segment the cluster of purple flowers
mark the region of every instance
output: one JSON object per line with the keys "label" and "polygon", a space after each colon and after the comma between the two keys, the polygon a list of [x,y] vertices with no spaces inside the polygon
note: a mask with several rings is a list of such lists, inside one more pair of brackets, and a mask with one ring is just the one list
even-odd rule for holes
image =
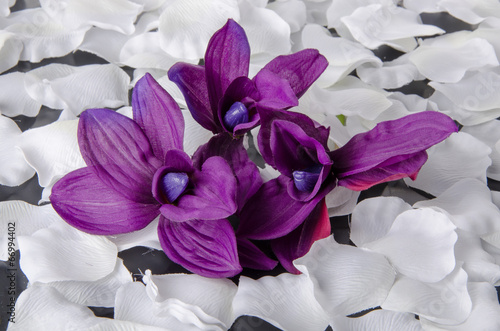
{"label": "cluster of purple flowers", "polygon": [[[163,249],[170,259],[191,271],[207,277],[230,277],[239,274],[243,267],[267,270],[273,269],[278,262],[260,250],[256,242],[263,240],[269,241],[275,256],[289,272],[299,273],[291,261],[304,255],[315,241],[331,234],[330,223],[324,197],[338,186],[360,191],[379,183],[406,177],[414,178],[427,159],[426,149],[457,131],[455,123],[447,116],[437,112],[416,113],[397,120],[379,123],[373,130],[354,136],[344,147],[331,151],[328,146],[329,129],[320,125],[305,115],[287,110],[298,105],[298,100],[327,67],[327,61],[317,50],[309,49],[272,59],[253,79],[248,78],[250,49],[244,30],[230,19],[209,41],[203,65],[178,63],[169,70],[169,77],[181,89],[193,118],[205,128],[215,134],[190,157],[183,149],[184,133],[184,118],[178,105],[166,91],[148,74],[136,83],[132,97],[133,120],[108,109],[89,109],[81,114],[78,131],[79,146],[87,167],[69,173],[54,185],[50,199],[56,211],[72,226],[91,234],[112,235],[141,230],[159,216],[158,235]],[[277,178],[263,183],[258,168],[249,158],[242,139],[247,132],[259,125],[258,148],[265,162],[281,173]],[[240,219],[235,229],[228,217]]]}

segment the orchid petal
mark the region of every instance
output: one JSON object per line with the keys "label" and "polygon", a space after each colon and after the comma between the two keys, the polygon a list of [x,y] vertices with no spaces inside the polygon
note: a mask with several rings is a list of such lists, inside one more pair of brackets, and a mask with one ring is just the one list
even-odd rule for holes
{"label": "orchid petal", "polygon": [[41,105],[40,103],[32,99],[26,92],[24,85],[24,80],[25,74],[20,72],[12,72],[14,73],[5,74],[0,76],[0,83],[3,87],[0,91],[0,110],[3,115],[11,117],[22,115],[30,117],[33,117],[38,115]]}
{"label": "orchid petal", "polygon": [[422,331],[424,330],[420,324],[419,320],[415,318],[414,314],[403,312],[397,312],[380,309],[370,311],[370,312],[362,316],[356,317],[347,317],[341,316],[333,319],[331,326],[337,330],[349,331],[366,330],[374,330],[397,331],[403,330],[412,331]]}
{"label": "orchid petal", "polygon": [[[30,236],[18,236],[19,248],[23,253],[23,257],[19,264],[30,282],[74,281],[94,281],[109,275],[115,268],[117,251],[116,246],[105,237],[90,235],[77,230],[62,222],[56,222],[48,228],[39,230]],[[59,257],[55,261],[54,256]],[[99,255],[99,259],[94,258]]]}
{"label": "orchid petal", "polygon": [[232,18],[238,22],[240,16],[237,1],[233,0],[210,0],[202,2],[195,0],[184,0],[182,1],[173,1],[163,12],[160,17],[159,27],[159,31],[162,36],[160,43],[162,49],[169,54],[177,58],[196,59],[202,58],[210,38],[219,28],[225,24],[228,18]]}
{"label": "orchid petal", "polygon": [[260,99],[258,102],[259,106],[272,109],[284,109],[296,106],[298,105],[298,100],[290,86],[289,82],[285,79],[281,78],[277,75],[266,69],[262,69],[253,79],[260,95]]}
{"label": "orchid petal", "polygon": [[290,27],[290,32],[293,33],[300,31],[302,27],[306,24],[306,6],[304,2],[297,0],[290,0],[286,1],[283,1],[268,3],[267,8],[272,10],[278,14]]}
{"label": "orchid petal", "polygon": [[314,297],[314,286],[310,279],[306,274],[300,275],[285,274],[274,277],[268,276],[255,280],[242,276],[239,283],[238,290],[233,303],[234,310],[236,316],[246,315],[257,316],[267,321],[280,329],[292,331],[307,330],[312,330],[323,331],[328,325],[328,316]]}
{"label": "orchid petal", "polygon": [[395,273],[392,267],[384,256],[380,254],[350,246],[337,244],[331,235],[330,237],[314,242],[310,251],[303,257],[296,260],[294,264],[300,271],[308,273],[314,284],[315,297],[329,316],[349,315],[381,305],[384,301],[392,286],[395,278]]}
{"label": "orchid petal", "polygon": [[405,180],[406,184],[412,187],[418,188],[435,196],[439,195],[459,181],[466,178],[475,178],[486,183],[486,170],[491,165],[491,160],[488,156],[491,152],[490,148],[482,142],[466,133],[459,132],[450,136],[448,139],[432,147],[428,151],[429,159],[421,169],[417,179],[413,181]]}
{"label": "orchid petal", "polygon": [[144,228],[159,215],[158,205],[138,203],[126,198],[115,190],[106,185],[88,168],[83,168],[72,172],[61,179],[53,187],[50,199],[54,208],[66,222],[83,231],[94,234],[103,234],[107,235],[131,232]]}
{"label": "orchid petal", "polygon": [[0,73],[1,73],[15,66],[18,62],[23,49],[23,45],[22,41],[18,39],[15,34],[2,30],[0,33]]}
{"label": "orchid petal", "polygon": [[265,254],[253,243],[250,240],[242,238],[237,238],[238,252],[240,263],[243,268],[248,268],[260,270],[271,270],[275,268],[278,263],[279,262],[270,258]]}

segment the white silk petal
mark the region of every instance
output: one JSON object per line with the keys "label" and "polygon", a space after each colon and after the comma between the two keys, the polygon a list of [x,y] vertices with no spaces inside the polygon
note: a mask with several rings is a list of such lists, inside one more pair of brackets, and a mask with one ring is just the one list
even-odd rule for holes
{"label": "white silk petal", "polygon": [[157,233],[159,217],[150,223],[144,228],[140,230],[123,234],[120,234],[106,237],[117,246],[119,252],[133,247],[140,246],[152,248],[158,250],[162,250],[158,237]]}
{"label": "white silk petal", "polygon": [[212,132],[205,129],[197,122],[193,118],[188,110],[184,109],[182,112],[185,122],[185,130],[184,137],[185,135],[184,144],[184,150],[188,155],[192,156],[197,149],[202,145],[208,142],[213,136]]}
{"label": "white silk petal", "polygon": [[302,27],[306,24],[306,6],[304,2],[297,0],[287,0],[283,1],[278,1],[272,2],[267,5],[267,8],[272,10],[278,14],[281,18],[289,24],[290,28],[290,32],[293,33],[300,31]]}
{"label": "white silk petal", "polygon": [[457,240],[456,227],[445,214],[429,208],[418,209],[406,211],[397,216],[387,234],[376,241],[365,244],[363,247],[385,255],[398,272],[413,279],[425,282],[436,282],[440,281],[453,271],[455,267],[454,246]]}
{"label": "white silk petal", "polygon": [[324,331],[328,325],[328,316],[315,298],[313,284],[307,274],[295,275],[286,273],[275,277],[267,276],[256,280],[246,277],[240,277],[237,294],[234,299],[233,304],[235,316],[249,315],[250,316],[256,316],[266,321],[283,330],[294,331],[311,330]]}
{"label": "white silk petal", "polygon": [[463,127],[461,131],[470,134],[483,142],[489,146],[492,150],[490,157],[492,160],[492,164],[487,170],[487,176],[495,180],[500,181],[500,121],[496,120],[493,120],[488,122],[481,124],[473,126],[469,126]]}
{"label": "white silk petal", "polygon": [[475,38],[468,40],[463,40],[452,45],[446,42],[440,43],[438,38],[430,45],[424,44],[420,46],[410,54],[410,60],[418,69],[421,74],[432,81],[447,83],[455,83],[459,81],[463,78],[467,71],[493,67],[499,65],[494,48],[485,39]]}
{"label": "white silk petal", "polygon": [[369,243],[385,237],[388,233],[392,226],[396,217],[404,212],[413,209],[410,205],[401,199],[393,197],[378,197],[363,200],[355,207],[351,217],[350,238],[359,248]]}
{"label": "white silk petal", "polygon": [[397,279],[388,295],[386,301],[380,306],[384,309],[402,312],[410,312],[437,323],[450,324],[457,324],[466,320],[470,313],[472,308],[472,302],[467,290],[467,274],[458,264],[454,271],[443,280],[435,283],[431,283],[421,282],[404,276]]}
{"label": "white silk petal", "polygon": [[238,22],[240,18],[237,0],[207,0],[203,1],[193,0],[177,0],[170,3],[165,9],[161,15],[158,29],[161,35],[160,45],[163,50],[172,56],[180,58],[193,59],[203,58],[208,42],[212,35],[224,25],[229,17]]}
{"label": "white silk petal", "polygon": [[428,160],[421,169],[416,180],[404,179],[406,184],[437,196],[459,181],[465,178],[475,178],[486,183],[486,170],[491,164],[491,160],[489,157],[491,150],[487,145],[467,133],[458,132],[460,133],[454,133],[444,141],[432,147],[427,150],[429,156]]}
{"label": "white silk petal", "polygon": [[23,44],[21,40],[14,34],[1,29],[0,34],[0,73],[1,73],[15,66],[18,62],[23,48]]}
{"label": "white silk petal", "polygon": [[106,60],[111,63],[118,63],[120,51],[123,46],[129,37],[117,31],[103,29],[96,27],[91,27],[86,33],[84,38],[78,49],[94,54]]}
{"label": "white silk petal", "polygon": [[329,217],[348,215],[352,213],[357,203],[360,192],[351,190],[347,188],[340,186],[336,186],[330,193],[326,195],[325,200],[328,210]]}
{"label": "white silk petal", "polygon": [[356,9],[377,3],[382,5],[387,6],[392,4],[392,0],[379,0],[375,1],[371,0],[333,0],[327,10],[328,27],[338,28],[341,24],[341,18],[351,15]]}
{"label": "white silk petal", "polygon": [[450,13],[453,16],[457,17],[457,18],[470,24],[477,24],[481,22],[488,17],[500,17],[500,5],[498,1],[492,0],[443,0],[439,2],[439,6]]}
{"label": "white silk petal", "polygon": [[334,330],[350,331],[369,330],[398,331],[404,330],[407,331],[423,331],[419,321],[416,319],[414,314],[397,312],[381,309],[377,309],[359,317],[354,318],[346,317],[339,317],[334,319],[331,324]]}
{"label": "white silk petal", "polygon": [[403,3],[404,7],[415,12],[420,13],[425,12],[429,13],[440,12],[441,10],[438,4],[441,0],[403,0]]}
{"label": "white silk petal", "polygon": [[314,284],[315,297],[324,309],[330,316],[343,315],[350,315],[382,304],[394,282],[395,276],[394,269],[383,255],[370,251],[346,245],[339,245],[332,236],[315,242],[308,253],[304,256],[294,261],[295,266],[303,272],[308,273]]}
{"label": "white silk petal", "polygon": [[459,228],[474,233],[479,236],[500,231],[500,224],[498,221],[500,218],[500,212],[497,207],[493,204],[492,199],[491,192],[484,182],[471,178],[466,178],[453,185],[434,199],[416,203],[413,207],[420,208],[425,207],[434,208],[438,208],[446,211],[450,215],[452,222]]}
{"label": "white silk petal", "polygon": [[20,262],[21,268],[30,282],[75,281],[94,281],[105,277],[114,270],[116,263],[117,249],[115,245],[103,236],[91,235],[80,231],[62,222],[58,222],[47,228],[39,230],[30,236],[18,236],[19,247],[23,256]]}
{"label": "white silk petal", "polygon": [[146,12],[155,10],[159,8],[164,4],[166,0],[129,0],[142,6],[143,7],[143,11]]}
{"label": "white silk petal", "polygon": [[1,114],[11,117],[22,115],[32,117],[38,115],[41,105],[40,103],[32,99],[27,93],[24,86],[24,80],[25,74],[21,72],[14,72],[6,74],[0,76],[0,84],[2,88],[0,91],[0,110]]}
{"label": "white silk petal", "polygon": [[35,173],[33,168],[27,163],[21,150],[16,147],[22,132],[14,121],[7,117],[0,115],[0,185],[15,186],[20,185],[32,177]]}

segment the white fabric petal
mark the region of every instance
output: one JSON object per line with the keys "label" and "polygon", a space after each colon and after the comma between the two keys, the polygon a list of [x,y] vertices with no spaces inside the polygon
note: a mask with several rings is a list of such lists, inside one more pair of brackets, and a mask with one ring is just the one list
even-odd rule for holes
{"label": "white fabric petal", "polygon": [[116,263],[117,249],[115,245],[103,236],[91,235],[80,231],[63,222],[59,222],[28,236],[18,236],[19,247],[23,255],[20,261],[21,268],[30,282],[75,281],[93,281],[103,278],[113,271]]}
{"label": "white fabric petal", "polygon": [[40,5],[47,13],[59,21],[66,27],[71,30],[75,30],[84,27],[88,28],[93,25],[103,29],[107,29],[117,31],[126,34],[130,34],[134,32],[134,23],[137,16],[142,12],[142,6],[127,0],[112,0],[96,2],[89,0],[67,0],[55,2],[50,0],[41,0]]}
{"label": "white fabric petal", "polygon": [[408,331],[423,331],[419,321],[416,319],[414,314],[397,312],[379,309],[370,312],[360,317],[352,318],[341,316],[334,319],[331,323],[333,330],[351,331],[368,330],[399,331],[403,330]]}
{"label": "white fabric petal", "polygon": [[443,0],[439,2],[439,6],[457,18],[470,24],[478,24],[488,17],[500,17],[500,4],[494,0]]}
{"label": "white fabric petal", "polygon": [[193,59],[203,58],[209,40],[213,34],[225,24],[228,18],[232,18],[238,22],[240,17],[237,0],[207,0],[203,1],[191,0],[176,0],[167,6],[161,15],[158,29],[161,35],[160,45],[163,50],[172,56],[180,58]]}
{"label": "white fabric petal", "polygon": [[186,137],[184,140],[184,150],[188,155],[192,156],[197,149],[202,145],[208,142],[213,136],[212,132],[205,129],[197,122],[194,119],[189,111],[185,109],[182,112],[185,122],[185,129],[184,136]]}
{"label": "white fabric petal", "polygon": [[377,3],[386,6],[393,5],[393,0],[375,0],[377,1],[369,0],[333,0],[327,11],[328,27],[338,28],[341,24],[341,18],[351,15],[356,9]]}
{"label": "white fabric petal", "polygon": [[130,283],[132,282],[132,278],[127,268],[123,265],[123,261],[117,258],[115,269],[108,275],[96,281],[74,281],[70,280],[66,281],[60,281],[45,283],[36,282],[34,285],[52,287],[58,290],[65,298],[74,303],[86,306],[103,307],[113,307],[115,303],[115,298],[117,290],[124,284]]}
{"label": "white fabric petal", "polygon": [[481,124],[473,126],[469,126],[463,127],[461,131],[470,134],[483,142],[489,146],[492,150],[490,157],[492,161],[492,165],[487,169],[487,176],[495,180],[500,181],[500,121],[496,120],[493,120],[488,122]]}
{"label": "white fabric petal", "polygon": [[466,178],[453,185],[441,194],[435,199],[416,203],[413,207],[420,208],[425,207],[438,208],[446,211],[450,215],[452,222],[459,228],[474,233],[479,236],[500,231],[500,224],[498,221],[500,218],[500,212],[497,207],[493,204],[490,190],[484,182],[471,178]]}
{"label": "white fabric petal", "polygon": [[27,161],[37,172],[40,186],[44,187],[51,186],[59,179],[66,174],[72,171],[85,166],[85,163],[80,153],[77,138],[78,120],[72,120],[70,121],[57,121],[45,126],[28,130],[23,133],[19,140],[19,146],[23,152]]}
{"label": "white fabric petal", "polygon": [[359,248],[369,243],[385,237],[388,233],[392,226],[396,217],[404,212],[413,209],[410,205],[401,199],[393,197],[376,197],[361,201],[355,208],[352,214],[350,229],[350,238]]}
{"label": "white fabric petal", "polygon": [[0,110],[1,114],[11,117],[22,115],[30,117],[36,116],[39,112],[41,105],[40,103],[32,99],[27,93],[24,86],[24,80],[25,74],[21,72],[12,72],[14,73],[5,74],[0,76],[0,84],[2,88],[0,91]]}
{"label": "white fabric petal", "polygon": [[164,4],[166,0],[129,0],[142,6],[143,7],[143,11],[146,12],[155,10],[159,8]]}
{"label": "white fabric petal", "polygon": [[325,0],[327,1],[322,0],[316,1],[318,0],[313,0],[311,1],[303,1],[306,5],[306,19],[308,23],[318,24],[322,26],[328,26],[327,13],[328,8],[331,6],[332,0]]}
{"label": "white fabric petal", "polygon": [[24,46],[20,55],[20,61],[40,62],[43,58],[59,57],[67,54],[73,51],[80,45],[83,40],[85,33],[90,27],[79,27],[72,29],[68,29],[50,16],[41,8],[35,8],[31,9],[27,9],[13,13],[9,18],[13,22],[5,30],[14,33],[19,40],[21,40]]}
{"label": "white fabric petal", "polygon": [[140,230],[123,234],[120,234],[106,237],[117,246],[119,252],[130,248],[138,246],[142,246],[152,248],[158,250],[162,250],[158,237],[157,231],[159,218],[158,216],[155,220],[150,223],[144,228]]}
{"label": "white fabric petal", "polygon": [[441,0],[403,0],[403,3],[404,7],[415,12],[419,13],[426,12],[431,13],[438,12],[442,11],[439,6],[438,4]]}
{"label": "white fabric petal", "polygon": [[[9,15],[10,14],[10,10],[9,7],[13,5],[13,1],[11,0],[0,0],[0,16],[4,16],[5,17]],[[15,3],[15,0],[14,1]]]}
{"label": "white fabric petal", "polygon": [[276,55],[287,54],[291,51],[290,34],[290,25],[276,13],[270,9],[255,7],[251,1],[243,0],[239,2],[240,13],[244,13],[239,22],[245,31],[250,45],[250,49],[252,54],[266,53]]}
{"label": "white fabric petal", "polygon": [[18,38],[15,34],[8,32],[4,30],[0,30],[0,73],[1,73],[13,67],[18,63],[23,47],[23,43]]}
{"label": "white fabric petal", "polygon": [[447,83],[455,83],[461,80],[467,71],[493,67],[499,64],[494,49],[490,43],[483,39],[475,38],[451,44],[447,42],[440,43],[438,37],[430,45],[422,44],[410,54],[410,60],[418,69],[421,74],[432,81]]}
{"label": "white fabric petal", "polygon": [[21,150],[16,147],[21,133],[21,131],[14,121],[7,117],[0,115],[0,185],[17,186],[34,176],[34,169],[27,163]]}
{"label": "white fabric petal", "polygon": [[84,38],[78,49],[94,54],[106,60],[111,63],[119,63],[119,55],[122,47],[129,38],[130,37],[117,31],[103,29],[96,27],[91,27],[86,33]]}
{"label": "white fabric petal", "polygon": [[433,195],[437,196],[459,181],[465,178],[475,178],[486,183],[486,170],[491,164],[491,160],[489,157],[491,150],[488,146],[477,139],[466,133],[459,132],[453,134],[444,141],[432,147],[427,150],[429,156],[428,160],[421,169],[416,180],[404,179],[407,185],[420,189]]}
{"label": "white fabric petal", "polygon": [[368,243],[362,246],[386,256],[398,272],[413,279],[425,282],[439,282],[455,269],[454,246],[457,240],[456,227],[445,214],[429,208],[418,209],[406,211],[397,216],[387,235],[373,242]]}
{"label": "white fabric petal", "polygon": [[402,312],[410,312],[437,323],[450,324],[457,324],[466,320],[470,313],[472,306],[472,302],[467,290],[467,274],[458,264],[453,272],[440,282],[432,283],[421,282],[404,276],[397,279],[388,295],[386,301],[380,306],[384,309]]}
{"label": "white fabric petal", "polygon": [[304,273],[308,273],[314,284],[315,297],[330,317],[338,315],[350,315],[382,304],[394,282],[395,276],[394,270],[386,258],[381,254],[347,245],[339,245],[331,236],[314,243],[310,250],[305,256],[294,261],[295,266]]}
{"label": "white fabric petal", "polygon": [[83,110],[90,108],[98,108],[103,107],[116,108],[128,104],[128,88],[130,80],[129,76],[120,68],[114,64],[96,65],[90,65],[75,67],[59,64],[51,64],[28,72],[25,77],[26,89],[32,98],[51,108],[71,110],[76,115],[80,114]]}
{"label": "white fabric petal", "polygon": [[249,315],[250,316],[256,316],[268,322],[281,329],[289,331],[315,330],[320,331],[324,331],[328,325],[328,316],[314,297],[314,290],[312,281],[307,274],[295,275],[286,273],[275,277],[268,276],[255,280],[242,276],[239,280],[238,291],[234,299],[233,305],[235,316]]}
{"label": "white fabric petal", "polygon": [[367,63],[372,66],[380,67],[382,63],[372,52],[359,44],[343,38],[337,37],[333,37],[328,30],[319,25],[313,24],[307,24],[302,31],[302,43],[305,48],[314,48],[319,50],[321,54],[327,58],[329,65],[325,71],[318,79],[317,84],[323,87],[330,86],[346,76],[360,65]]}
{"label": "white fabric petal", "polygon": [[351,214],[357,203],[360,192],[351,190],[342,186],[338,186],[325,196],[325,201],[328,211],[329,217],[340,216]]}
{"label": "white fabric petal", "polygon": [[293,33],[300,31],[302,27],[306,24],[306,7],[305,3],[299,0],[287,0],[283,1],[278,1],[272,2],[267,5],[267,8],[272,10],[278,14],[281,18],[289,24],[290,28],[290,32]]}

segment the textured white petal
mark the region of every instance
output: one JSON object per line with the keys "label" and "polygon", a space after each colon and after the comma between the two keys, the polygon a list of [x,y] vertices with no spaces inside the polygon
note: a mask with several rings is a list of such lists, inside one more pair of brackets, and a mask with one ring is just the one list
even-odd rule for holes
{"label": "textured white petal", "polygon": [[487,172],[487,176],[495,180],[500,180],[500,121],[496,120],[493,120],[488,122],[481,124],[473,126],[469,126],[463,127],[461,131],[470,134],[488,145],[492,150],[490,157],[492,160],[492,165],[488,168]]}
{"label": "textured white petal", "polygon": [[490,17],[500,17],[500,5],[498,1],[492,0],[443,0],[439,2],[439,6],[454,16],[461,20],[471,24],[477,24],[484,20],[485,18]]}
{"label": "textured white petal", "polygon": [[316,24],[307,24],[302,31],[302,43],[305,48],[314,48],[319,50],[321,54],[327,58],[329,65],[325,71],[316,82],[321,86],[325,87],[333,84],[346,76],[360,65],[367,63],[376,67],[380,67],[382,63],[372,52],[359,44],[343,38],[337,37],[332,37],[328,30]]}
{"label": "textured white petal", "polygon": [[425,207],[438,208],[446,211],[450,215],[452,222],[459,228],[474,233],[479,236],[495,232],[500,231],[500,210],[493,204],[491,193],[489,189],[484,182],[471,178],[466,178],[453,185],[434,199],[417,203],[413,206],[419,208]]}
{"label": "textured white petal", "polygon": [[244,14],[239,22],[244,29],[247,36],[252,54],[266,53],[276,55],[286,54],[290,52],[291,48],[290,37],[290,25],[272,10],[255,6],[248,1],[244,0],[239,3],[240,12]]}
{"label": "textured white petal", "polygon": [[428,12],[432,13],[441,11],[441,10],[438,4],[441,0],[403,0],[403,3],[404,7],[410,10],[417,12],[417,13]]}
{"label": "textured white petal", "polygon": [[395,279],[395,273],[388,261],[383,255],[356,247],[337,244],[331,235],[330,237],[315,242],[310,250],[305,256],[294,261],[297,268],[303,272],[307,272],[312,280],[314,285],[315,297],[321,305],[330,316],[341,315],[348,315],[381,305],[385,299]]}
{"label": "textured white petal", "polygon": [[[0,16],[4,16],[4,17],[9,15],[10,14],[10,10],[9,7],[13,5],[13,4],[11,0],[0,0]],[[14,1],[15,3],[15,0]]]}
{"label": "textured white petal", "polygon": [[57,121],[45,126],[28,130],[23,133],[19,140],[19,146],[23,152],[27,161],[37,172],[40,186],[45,187],[53,185],[59,179],[66,174],[72,171],[85,166],[85,163],[80,153],[78,145],[77,136],[78,120],[73,120],[69,121]]}
{"label": "textured white petal", "polygon": [[148,12],[146,11],[151,11],[155,10],[159,8],[164,4],[166,0],[130,0],[130,1],[138,4],[142,6],[143,6],[143,11]]}
{"label": "textured white petal", "polygon": [[438,39],[430,45],[424,44],[420,46],[410,54],[410,61],[415,64],[421,74],[432,81],[448,83],[455,83],[461,80],[467,71],[483,68],[490,68],[499,64],[494,49],[490,43],[483,39],[478,38],[474,38],[469,40],[463,40],[452,45],[445,42],[439,44]]}
{"label": "textured white petal", "polygon": [[65,0],[56,2],[49,0],[41,0],[40,3],[44,10],[59,21],[66,27],[73,30],[94,25],[100,28],[117,31],[126,34],[130,34],[134,32],[134,23],[138,14],[142,11],[142,6],[127,0],[112,0],[95,2],[90,0]]}
{"label": "textured white petal", "polygon": [[117,31],[110,30],[106,30],[96,27],[92,27],[87,31],[81,44],[78,49],[94,54],[106,60],[111,63],[118,63],[120,51],[124,44],[130,37]]}
{"label": "textured white petal", "polygon": [[157,231],[158,227],[158,223],[159,217],[140,230],[123,234],[116,235],[106,237],[116,245],[119,251],[121,251],[137,246],[142,246],[151,248],[159,250],[162,250],[161,246],[159,242]]}
{"label": "textured white petal", "polygon": [[21,72],[12,72],[14,73],[5,74],[0,76],[0,84],[2,88],[0,91],[0,110],[1,114],[11,117],[22,115],[30,117],[36,116],[40,110],[41,104],[30,97],[27,93],[24,86],[24,80],[25,74]]}
{"label": "textured white petal", "polygon": [[386,256],[399,273],[423,282],[436,282],[441,280],[455,268],[454,246],[457,240],[457,235],[455,231],[455,226],[445,214],[429,208],[406,211],[397,216],[387,235],[373,242],[368,243],[363,246]]}
{"label": "textured white petal", "polygon": [[457,324],[464,321],[470,313],[472,306],[471,299],[467,290],[467,273],[458,265],[451,274],[441,281],[436,283],[430,283],[420,282],[411,278],[403,277],[398,278],[394,284],[385,302],[381,305],[383,309],[392,310],[402,312],[411,312],[417,314],[422,318],[425,318],[438,323],[449,324]]}
{"label": "textured white petal", "polygon": [[213,136],[212,132],[205,129],[199,124],[193,118],[188,110],[182,110],[185,122],[185,128],[184,137],[185,135],[184,144],[184,150],[188,155],[192,156],[197,149],[202,145],[208,142]]}
{"label": "textured white petal", "polygon": [[386,236],[391,228],[397,216],[404,212],[412,209],[412,207],[401,199],[393,197],[376,197],[361,201],[355,208],[352,214],[350,230],[350,238],[359,248],[368,243],[375,241]]}
{"label": "textured white petal", "polygon": [[323,331],[329,325],[328,316],[314,297],[314,291],[313,284],[307,274],[295,275],[286,273],[275,277],[268,276],[255,280],[245,277],[240,277],[238,288],[233,304],[235,316],[247,315],[259,317],[279,328],[290,331],[314,330]]}
{"label": "textured white petal", "polygon": [[429,156],[428,160],[421,169],[415,181],[404,179],[407,185],[420,189],[433,195],[437,196],[457,182],[465,178],[475,178],[486,183],[486,170],[491,164],[491,160],[489,157],[491,150],[487,145],[477,139],[466,133],[458,132],[460,133],[454,133],[444,141],[432,147],[427,150]]}
{"label": "textured white petal", "polygon": [[47,283],[43,283],[35,282],[36,286],[44,286],[56,288],[65,298],[74,303],[86,306],[105,307],[113,307],[115,303],[115,298],[117,290],[124,284],[130,283],[132,282],[132,278],[127,268],[123,265],[123,261],[117,258],[115,269],[108,275],[96,281],[74,281],[70,280],[66,281],[59,281]]}
{"label": "textured white petal", "polygon": [[6,31],[1,29],[0,34],[0,73],[1,73],[13,67],[18,63],[23,47],[22,41],[17,38],[15,34]]}
{"label": "textured white petal", "polygon": [[423,330],[418,320],[416,319],[414,314],[397,312],[379,309],[370,312],[360,317],[352,318],[341,316],[334,319],[331,323],[334,330],[350,331],[369,330],[398,331],[404,330],[407,331],[421,331]]}
{"label": "textured white petal", "polygon": [[369,0],[333,0],[327,11],[328,27],[338,28],[341,24],[341,18],[347,16],[351,15],[357,8],[363,7],[374,4],[381,4],[385,6],[388,6],[393,4],[392,0],[375,0],[377,1]]}
{"label": "textured white petal", "polygon": [[342,186],[338,186],[325,197],[325,201],[328,209],[329,217],[339,216],[351,214],[353,210],[357,203],[360,192],[351,190]]}
{"label": "textured white petal", "polygon": [[306,14],[308,23],[318,24],[324,26],[328,26],[327,13],[328,8],[331,6],[332,0],[325,0],[327,1],[321,0],[317,1],[313,0],[311,1],[303,1],[306,5]]}
{"label": "textured white petal", "polygon": [[297,32],[305,25],[306,21],[306,6],[304,2],[297,0],[287,0],[283,1],[278,1],[272,2],[267,5],[267,8],[272,10],[276,12],[279,16],[289,24],[291,33]]}
{"label": "textured white petal", "polygon": [[27,163],[21,150],[16,147],[21,133],[20,129],[14,121],[4,116],[0,115],[0,185],[17,186],[29,179],[34,175],[34,169]]}
{"label": "textured white petal", "polygon": [[111,273],[115,268],[117,252],[116,246],[103,236],[91,235],[80,231],[64,223],[59,222],[47,228],[41,229],[30,236],[18,236],[19,247],[23,256],[20,262],[21,268],[31,282],[45,282],[70,280],[79,281],[94,281],[104,277]]}
{"label": "textured white petal", "polygon": [[159,30],[161,35],[160,44],[161,48],[174,57],[190,59],[198,59],[203,57],[209,40],[212,35],[225,24],[228,18],[232,18],[237,21],[240,19],[238,5],[236,0],[207,0],[203,1],[191,0],[176,0],[166,7],[160,17]]}

